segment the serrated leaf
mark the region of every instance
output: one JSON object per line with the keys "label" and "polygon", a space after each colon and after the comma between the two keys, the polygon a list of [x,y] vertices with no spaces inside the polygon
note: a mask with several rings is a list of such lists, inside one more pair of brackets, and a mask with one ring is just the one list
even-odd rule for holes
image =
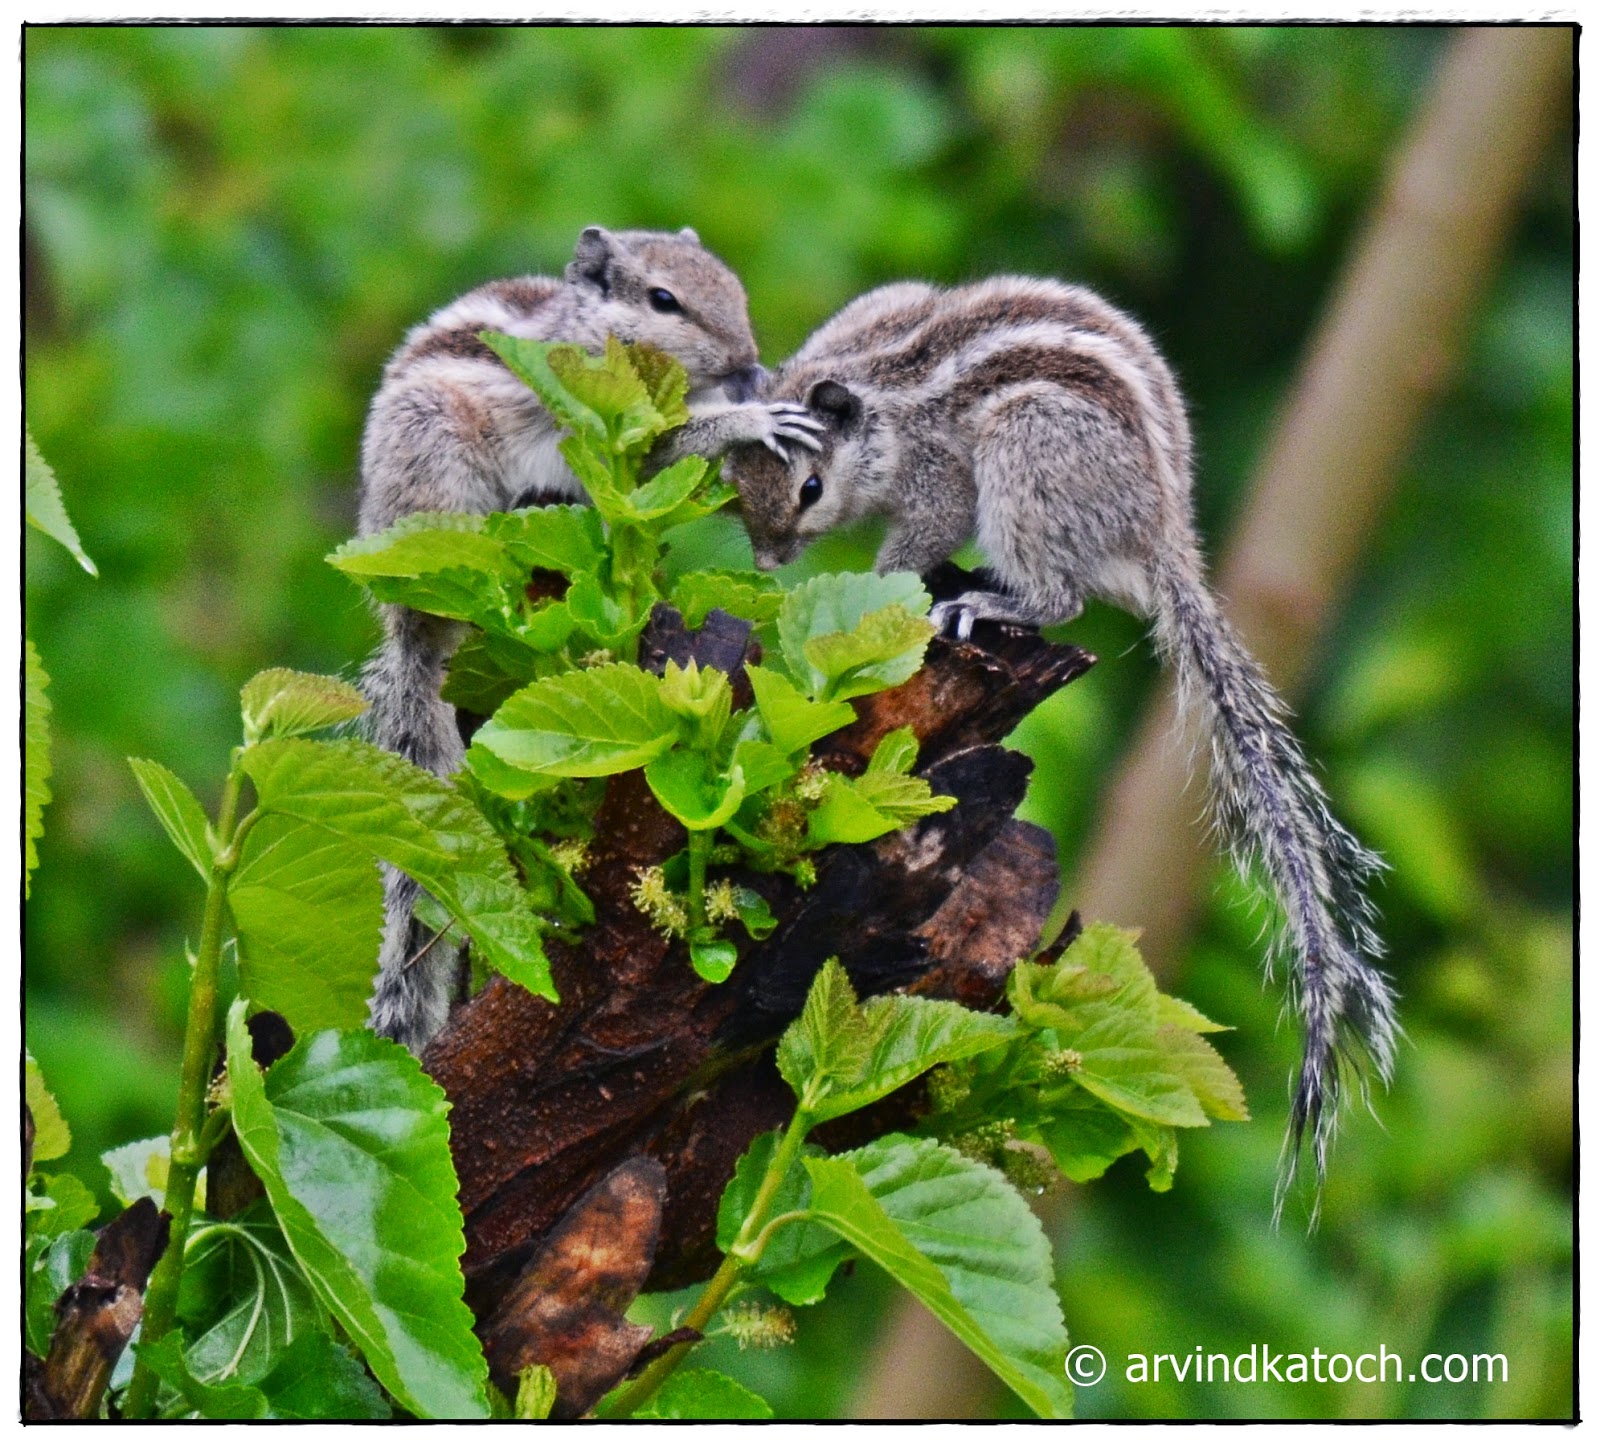
{"label": "serrated leaf", "polygon": [[813,980],[800,1016],[791,1023],[780,1039],[776,1053],[777,1067],[786,1082],[801,1101],[817,1099],[834,1080],[854,1077],[872,1042],[861,1018],[853,988],[837,957],[826,960]]}
{"label": "serrated leaf", "polygon": [[736,767],[744,774],[746,795],[751,796],[770,789],[796,775],[799,769],[798,764],[773,744],[755,739],[741,740],[735,747],[732,756],[732,766]]}
{"label": "serrated leaf", "polygon": [[[821,1225],[797,1220],[774,1231],[749,1275],[783,1300],[796,1306],[808,1306],[821,1300],[835,1271],[850,1254],[849,1246]],[[718,1205],[716,1242],[724,1254],[732,1248],[752,1208],[779,1143],[779,1133],[771,1132],[758,1136],[741,1157]],[[825,1157],[825,1150],[807,1142],[770,1199],[768,1218],[805,1211],[811,1195],[811,1180],[799,1160],[808,1157]]]}
{"label": "serrated leaf", "polygon": [[606,554],[600,515],[591,507],[571,504],[534,507],[486,517],[485,533],[500,543],[521,571],[540,569],[557,572],[570,577],[596,570]]}
{"label": "serrated leaf", "polygon": [[683,616],[686,626],[692,630],[702,626],[708,613],[715,608],[761,627],[774,622],[783,604],[784,592],[773,579],[762,574],[721,571],[696,571],[680,575],[672,586],[669,601]]}
{"label": "serrated leaf", "polygon": [[774,1418],[772,1408],[764,1399],[728,1376],[709,1369],[680,1369],[666,1380],[651,1398],[633,1414],[634,1418],[701,1421],[768,1420]]}
{"label": "serrated leaf", "polygon": [[96,1234],[82,1229],[73,1229],[55,1236],[37,1235],[29,1238],[24,1252],[24,1341],[28,1350],[40,1359],[46,1357],[57,1320],[54,1307],[61,1294],[84,1274],[96,1242]]}
{"label": "serrated leaf", "polygon": [[368,702],[358,688],[336,677],[301,672],[285,668],[271,668],[258,673],[240,690],[246,742],[252,743],[270,737],[294,737],[356,719],[368,709]]}
{"label": "serrated leaf", "polygon": [[326,557],[328,563],[353,578],[416,578],[454,570],[510,577],[512,572],[505,543],[489,533],[487,517],[473,513],[441,512],[415,512],[404,517],[383,531],[350,539]]}
{"label": "serrated leaf", "polygon": [[175,846],[192,864],[205,883],[211,882],[212,848],[208,835],[208,821],[201,805],[192,792],[174,773],[160,764],[146,759],[128,758],[129,763],[143,796]]}
{"label": "serrated leaf", "polygon": [[920,743],[913,729],[909,727],[901,727],[886,734],[877,745],[866,769],[866,775],[905,775],[910,773],[915,764],[920,751]]}
{"label": "serrated leaf", "polygon": [[383,928],[383,888],[369,845],[297,818],[269,815],[262,817],[247,835],[238,867],[228,880],[227,895],[236,926],[242,992],[253,1002],[282,1014],[296,1034],[329,1027],[360,1027],[365,1021]]}
{"label": "serrated leaf", "polygon": [[896,604],[866,615],[852,631],[813,637],[804,644],[803,654],[814,675],[825,679],[817,694],[836,700],[872,693],[904,682],[920,668],[927,645],[936,632],[931,623]]}
{"label": "serrated leaf", "polygon": [[660,679],[635,667],[620,662],[581,672],[565,674],[536,682],[511,697],[477,733],[473,742],[512,766],[552,776],[602,776],[638,768],[664,753],[678,737],[678,718],[660,701]]}
{"label": "serrated leaf", "polygon": [[518,1378],[518,1385],[512,1416],[519,1420],[537,1421],[548,1418],[557,1400],[557,1384],[554,1374],[548,1366],[535,1363],[523,1369]]}
{"label": "serrated leaf", "polygon": [[687,372],[681,363],[667,353],[643,343],[634,343],[627,348],[634,369],[645,387],[652,404],[668,428],[682,426],[689,418],[690,414],[685,403],[689,381]]}
{"label": "serrated leaf", "polygon": [[[780,644],[786,665],[809,697],[835,696],[828,690],[832,678],[809,657],[806,646],[822,637],[853,635],[867,617],[897,608],[912,621],[923,619],[932,603],[920,580],[913,573],[841,573],[816,576],[790,591],[779,614],[778,625]],[[896,615],[880,618],[871,627],[881,647],[893,636],[909,636],[912,629]],[[823,652],[830,665],[845,662],[844,643],[834,643]],[[905,659],[890,655],[879,662],[890,674],[900,670]],[[916,646],[916,659],[905,676],[917,670],[926,638]],[[864,665],[865,651],[850,666]],[[931,624],[923,623],[926,636],[932,636]],[[862,692],[875,690],[880,683],[862,687]]]}
{"label": "serrated leaf", "polygon": [[482,815],[450,784],[371,744],[353,740],[327,742],[284,738],[245,749],[241,764],[254,781],[262,808],[318,825],[364,846],[371,854],[413,877],[454,915],[493,968],[530,991],[557,1000],[540,937],[540,927],[497,836]]}
{"label": "serrated leaf", "polygon": [[723,826],[734,816],[746,795],[743,772],[736,764],[727,775],[716,774],[704,754],[684,749],[676,749],[650,762],[645,769],[645,776],[653,794],[664,809],[691,831],[704,831]]}
{"label": "serrated leaf", "polygon": [[850,778],[838,773],[828,772],[825,778],[825,789],[820,802],[807,815],[807,845],[813,849],[833,844],[858,844],[868,842],[895,830],[900,825],[895,818],[873,806]]}
{"label": "serrated leaf", "polygon": [[804,1161],[813,1183],[808,1215],[826,1225],[906,1287],[1032,1409],[1043,1417],[1064,1418],[1071,1413],[1071,1392],[1063,1373],[1067,1342],[1049,1247],[1038,1219],[1000,1173],[934,1142],[891,1135],[850,1154]]}
{"label": "serrated leaf", "polygon": [[1156,1013],[1158,1023],[1174,1025],[1194,1033],[1212,1033],[1232,1030],[1230,1026],[1212,1021],[1183,999],[1172,995],[1159,994],[1157,998]]}
{"label": "serrated leaf", "polygon": [[227,1021],[227,1064],[236,1134],[252,1168],[261,1179],[288,1244],[316,1294],[356,1344],[385,1388],[411,1412],[433,1418],[486,1418],[486,1365],[474,1335],[459,1264],[465,1243],[448,1140],[446,1097],[403,1047],[365,1032],[323,1032],[303,1039],[262,1078],[253,1061],[243,1001],[233,1004]]}
{"label": "serrated leaf", "polygon": [[785,677],[765,667],[751,665],[746,668],[762,721],[773,744],[783,753],[793,754],[855,721],[855,710],[846,702],[817,702],[810,699]]}
{"label": "serrated leaf", "polygon": [[195,1377],[184,1354],[180,1332],[173,1330],[154,1343],[136,1342],[133,1347],[139,1361],[148,1366],[160,1381],[176,1391],[181,1401],[180,1412],[169,1410],[169,1417],[197,1417],[216,1420],[262,1419],[268,1412],[267,1399],[261,1391],[249,1385],[236,1383],[209,1385]]}
{"label": "serrated leaf", "polygon": [[522,801],[559,784],[560,778],[527,771],[503,762],[494,754],[474,741],[468,748],[465,755],[465,764],[471,776],[491,794],[513,801]]}
{"label": "serrated leaf", "polygon": [[352,1353],[327,1333],[319,1330],[300,1333],[281,1355],[272,1371],[257,1385],[268,1401],[273,1418],[328,1421],[383,1420],[391,1418],[392,1410],[376,1384]]}
{"label": "serrated leaf", "polygon": [[30,639],[24,638],[24,871],[25,899],[31,892],[31,875],[38,863],[36,844],[43,831],[43,810],[52,797],[48,784],[51,773],[50,738],[48,724],[51,707],[47,694],[49,679]]}
{"label": "serrated leaf", "polygon": [[538,341],[486,331],[479,336],[535,394],[560,424],[575,432],[601,438],[606,437],[606,427],[602,418],[576,396],[552,367],[551,356],[553,352],[564,351],[584,355],[579,348],[568,345]]}
{"label": "serrated leaf", "polygon": [[65,547],[89,575],[97,575],[97,568],[83,549],[76,531],[67,514],[58,482],[52,469],[42,456],[29,431],[25,429],[25,513],[27,522]]}
{"label": "serrated leaf", "polygon": [[508,698],[538,676],[538,654],[528,647],[501,635],[471,632],[451,657],[441,695],[445,702],[487,718]]}
{"label": "serrated leaf", "polygon": [[197,1220],[186,1245],[186,1263],[179,1310],[191,1343],[186,1351],[187,1363],[197,1380],[208,1385],[263,1383],[298,1340],[315,1333],[326,1337],[329,1316],[296,1261],[266,1201],[258,1200],[245,1211],[229,1220]]}
{"label": "serrated leaf", "polygon": [[837,1073],[827,1093],[811,1110],[818,1123],[864,1108],[939,1065],[971,1057],[1010,1042],[1018,1035],[1017,1024],[1005,1017],[975,1012],[953,1002],[905,996],[884,996],[869,1000],[860,1012],[869,1044],[852,1074]]}
{"label": "serrated leaf", "polygon": [[1156,986],[1129,933],[1107,924],[1093,924],[1069,947],[1056,968],[1018,968],[1008,982],[1008,995],[1018,1016],[1028,1023],[1054,1028],[1060,1047],[1077,1052],[1083,1060],[1072,1076],[1075,1082],[1122,1113],[1157,1124],[1185,1127],[1207,1127],[1208,1120],[1187,1079],[1156,1041]]}
{"label": "serrated leaf", "polygon": [[869,769],[858,778],[846,780],[851,789],[864,801],[898,827],[925,816],[941,813],[952,809],[958,801],[954,797],[934,794],[930,784],[923,778],[903,775],[890,771],[874,771]]}
{"label": "serrated leaf", "polygon": [[611,596],[594,575],[586,574],[574,579],[563,604],[576,627],[581,629],[600,647],[615,653],[642,630],[648,619],[648,613],[633,614]]}
{"label": "serrated leaf", "polygon": [[44,1082],[42,1071],[33,1056],[25,1053],[25,1100],[33,1118],[34,1134],[32,1157],[35,1165],[62,1157],[70,1150],[71,1132],[56,1101]]}
{"label": "serrated leaf", "polygon": [[1212,1117],[1227,1121],[1247,1121],[1250,1116],[1242,1084],[1215,1048],[1203,1038],[1185,1028],[1164,1023],[1157,1028],[1157,1042],[1173,1066],[1185,1078],[1205,1112]]}

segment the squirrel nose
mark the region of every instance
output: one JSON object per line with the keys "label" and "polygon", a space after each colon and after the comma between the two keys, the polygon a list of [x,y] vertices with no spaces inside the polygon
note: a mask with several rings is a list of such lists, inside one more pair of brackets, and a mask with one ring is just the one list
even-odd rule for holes
{"label": "squirrel nose", "polygon": [[757,363],[728,373],[721,380],[722,388],[733,402],[742,403],[755,399],[759,394],[767,376],[766,369]]}

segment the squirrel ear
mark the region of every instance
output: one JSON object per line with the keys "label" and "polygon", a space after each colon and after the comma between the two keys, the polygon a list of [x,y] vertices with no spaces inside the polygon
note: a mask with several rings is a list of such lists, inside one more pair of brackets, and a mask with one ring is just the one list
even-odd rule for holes
{"label": "squirrel ear", "polygon": [[609,274],[615,248],[615,238],[601,226],[589,226],[582,231],[576,246],[573,259],[566,268],[566,279],[571,283],[588,285],[597,289],[604,295],[610,289]]}
{"label": "squirrel ear", "polygon": [[830,379],[819,382],[810,389],[806,403],[809,409],[819,414],[834,430],[847,434],[859,420],[862,412],[862,404],[859,398],[841,383]]}
{"label": "squirrel ear", "polygon": [[700,245],[700,239],[696,231],[691,227],[685,227],[680,230],[679,234],[680,238],[692,244]]}

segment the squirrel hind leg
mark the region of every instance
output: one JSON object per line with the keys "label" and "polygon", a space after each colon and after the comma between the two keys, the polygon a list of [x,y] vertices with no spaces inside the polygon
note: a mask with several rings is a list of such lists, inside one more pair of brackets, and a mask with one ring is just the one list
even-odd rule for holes
{"label": "squirrel hind leg", "polygon": [[975,622],[990,621],[1013,623],[1035,627],[1070,621],[1082,613],[1083,600],[1064,586],[1045,605],[997,591],[969,591],[956,598],[936,603],[930,613],[930,619],[942,634],[950,630],[958,640],[968,640]]}

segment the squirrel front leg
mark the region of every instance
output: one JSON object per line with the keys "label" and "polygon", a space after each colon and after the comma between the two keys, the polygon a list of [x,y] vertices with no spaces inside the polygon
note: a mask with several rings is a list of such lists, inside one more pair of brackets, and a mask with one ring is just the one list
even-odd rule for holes
{"label": "squirrel front leg", "polygon": [[787,464],[791,444],[813,451],[820,450],[824,425],[803,405],[787,402],[746,402],[709,405],[695,408],[688,422],[658,439],[642,466],[644,475],[651,476],[686,456],[695,455],[716,459],[735,446],[752,443],[763,445]]}

